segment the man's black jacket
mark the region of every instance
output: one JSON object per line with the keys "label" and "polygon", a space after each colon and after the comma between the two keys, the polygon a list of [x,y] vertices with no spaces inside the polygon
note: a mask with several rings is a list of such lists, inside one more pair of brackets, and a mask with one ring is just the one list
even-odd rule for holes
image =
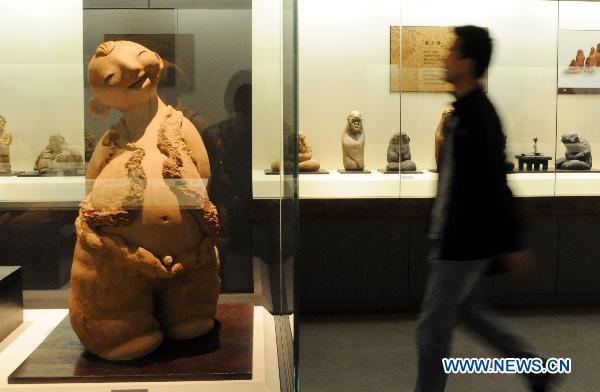
{"label": "man's black jacket", "polygon": [[[446,125],[444,138],[453,137],[453,156],[454,168],[448,196],[445,224],[440,233],[439,250],[438,258],[446,260],[473,260],[493,257],[498,254],[512,252],[520,249],[521,227],[516,215],[513,196],[506,182],[505,153],[505,139],[499,118],[492,104],[482,90],[478,88],[453,103],[455,110],[453,116],[452,126]],[[441,154],[438,170],[449,160]]]}

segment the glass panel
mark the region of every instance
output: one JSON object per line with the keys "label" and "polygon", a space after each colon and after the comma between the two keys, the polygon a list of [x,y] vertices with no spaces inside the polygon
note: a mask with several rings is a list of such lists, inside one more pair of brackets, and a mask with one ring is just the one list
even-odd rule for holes
{"label": "glass panel", "polygon": [[[485,3],[467,0],[450,2],[431,0],[418,2],[403,1],[402,22],[406,32],[412,36],[405,36],[403,42],[414,47],[425,62],[428,54],[441,52],[431,50],[425,41],[436,34],[448,35],[438,29],[461,25],[473,24],[488,28],[494,41],[494,48],[491,63],[485,83],[488,94],[500,116],[507,139],[507,169],[515,172],[508,177],[509,184],[516,196],[552,196],[554,192],[554,175],[551,170],[554,162],[556,93],[556,23],[558,15],[556,2],[525,0]],[[436,168],[435,159],[435,135],[443,113],[453,100],[452,96],[446,93],[423,91],[402,93],[402,128],[411,131],[411,151],[420,158],[420,166],[432,169]],[[434,197],[436,176],[428,172],[428,181],[402,181],[402,197]],[[541,164],[538,173],[521,173],[516,155],[533,155],[535,149],[550,164],[546,172]],[[419,71],[422,84],[432,83],[425,80],[426,72],[433,72],[424,67]],[[473,165],[477,164],[477,151],[473,151]]]}
{"label": "glass panel", "polygon": [[600,102],[600,57],[597,53],[600,48],[600,22],[594,16],[600,12],[600,3],[595,1],[559,1],[560,13],[558,32],[557,59],[558,90],[557,119],[557,141],[556,152],[558,165],[556,191],[556,196],[590,196],[600,194],[600,171],[592,159],[593,154],[600,146],[600,131],[597,126],[597,109]]}
{"label": "glass panel", "polygon": [[[399,193],[399,171],[387,171],[387,150],[393,135],[401,131],[399,111],[400,93],[393,89],[390,74],[390,27],[400,25],[400,4],[396,1],[363,2],[354,1],[303,1],[299,3],[299,109],[299,127],[312,147],[313,158],[319,161],[321,168],[328,171],[327,175],[300,174],[300,198],[370,198],[397,197]],[[359,125],[354,131],[348,124],[352,121],[362,121],[362,132]],[[389,168],[397,168],[400,162],[393,162]],[[346,146],[347,156],[342,146]]]}
{"label": "glass panel", "polygon": [[[85,286],[82,270],[94,270],[94,280],[108,275],[121,281],[106,291],[128,291],[112,300],[146,300],[153,326],[166,324],[161,310],[176,302],[191,301],[182,318],[206,308],[207,323],[228,304],[249,304],[255,315],[251,316],[256,346],[265,373],[254,378],[265,382],[265,390],[295,387],[294,312],[294,267],[297,254],[298,218],[298,148],[296,0],[275,2],[268,0],[192,1],[135,0],[119,2],[96,0],[25,1],[0,4],[0,14],[10,19],[0,27],[2,57],[0,67],[0,236],[4,244],[0,265],[23,265],[26,308],[69,308],[69,290],[72,305],[95,306],[104,301],[85,297],[98,285]],[[162,284],[187,270],[205,276],[189,287],[180,281],[167,291]],[[133,261],[148,268],[144,273],[127,269],[99,273],[96,269],[110,269],[109,263]],[[278,161],[283,170],[271,176],[264,172]]]}

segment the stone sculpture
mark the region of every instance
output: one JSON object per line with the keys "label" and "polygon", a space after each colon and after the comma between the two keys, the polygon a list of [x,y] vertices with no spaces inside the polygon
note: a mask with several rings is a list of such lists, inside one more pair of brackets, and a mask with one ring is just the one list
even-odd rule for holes
{"label": "stone sculpture", "polygon": [[49,141],[47,146],[38,156],[35,162],[33,169],[41,174],[77,173],[78,170],[83,170],[84,166],[83,157],[74,147],[70,146],[62,135],[58,134],[54,134],[49,137]]}
{"label": "stone sculpture", "polygon": [[[312,158],[312,149],[305,136],[302,132],[299,132],[298,137],[298,168],[299,172],[314,172],[320,170],[320,163],[316,160]],[[281,164],[279,160],[275,161],[271,164],[271,169],[276,172],[279,172]]]}
{"label": "stone sculpture", "polygon": [[203,179],[210,177],[210,168],[203,142],[192,123],[158,97],[157,88],[163,66],[161,57],[147,48],[130,41],[110,41],[99,45],[87,68],[89,84],[95,96],[90,102],[90,109],[99,116],[113,109],[120,111],[124,116],[102,136],[89,163],[86,175],[88,182],[94,181],[80,207],[79,215],[75,223],[77,238],[72,269],[69,303],[71,325],[87,350],[107,360],[128,360],[141,357],[155,350],[165,337],[177,340],[194,338],[208,333],[213,327],[220,286],[218,253],[215,244],[220,226],[215,207],[209,200]]}
{"label": "stone sculpture", "polygon": [[600,67],[600,43],[598,43],[596,47],[595,55],[596,57],[596,66],[599,67]]}
{"label": "stone sculpture", "polygon": [[11,164],[10,159],[10,146],[12,143],[13,137],[11,132],[5,128],[7,122],[5,118],[0,114],[0,174],[11,174],[12,172]]}
{"label": "stone sculpture", "polygon": [[362,116],[359,111],[352,111],[347,117],[347,124],[342,134],[341,143],[342,141],[343,161],[344,169],[347,171],[364,171],[364,153],[365,139]]}
{"label": "stone sculpture", "polygon": [[566,148],[565,157],[557,160],[556,165],[556,169],[569,170],[590,170],[592,167],[592,161],[591,148],[588,141],[579,137],[575,132],[570,134],[566,134],[561,137],[561,141]]}
{"label": "stone sculpture", "polygon": [[387,159],[388,163],[386,167],[386,171],[416,171],[416,164],[411,160],[410,143],[410,137],[405,133],[400,134],[399,132],[393,135],[389,142],[387,153]]}

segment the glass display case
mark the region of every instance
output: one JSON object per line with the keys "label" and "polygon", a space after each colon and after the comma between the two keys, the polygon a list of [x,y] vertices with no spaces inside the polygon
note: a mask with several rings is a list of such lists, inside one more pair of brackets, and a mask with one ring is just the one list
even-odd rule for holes
{"label": "glass display case", "polygon": [[[2,1],[0,80],[0,234],[3,244],[0,266],[22,266],[1,277],[22,273],[25,322],[0,344],[0,385],[2,390],[117,390],[222,391],[294,390],[297,355],[294,310],[294,265],[297,253],[297,159],[283,152],[297,150],[296,1],[235,0],[229,1],[98,0]],[[269,178],[275,186],[266,199],[254,188],[252,169],[265,159],[282,162],[280,171]],[[0,283],[0,299],[7,288]]]}
{"label": "glass display case", "polygon": [[[486,3],[464,0],[449,3],[435,0],[419,2],[403,1],[379,1],[372,4],[357,0],[349,2],[330,1],[326,2],[305,1],[299,4],[299,128],[312,148],[312,157],[320,162],[320,172],[300,172],[300,197],[308,199],[321,198],[432,198],[435,194],[435,134],[444,111],[454,101],[447,86],[443,86],[443,61],[453,26],[471,24],[487,27],[494,41],[494,53],[484,85],[501,118],[506,136],[506,153],[509,172],[508,181],[515,195],[529,197],[598,195],[598,173],[593,162],[563,164],[569,149],[576,154],[578,149],[594,152],[597,138],[594,118],[598,95],[596,55],[598,47],[596,14],[599,4],[595,1],[552,1],[520,0]],[[365,173],[349,174],[344,173],[341,137],[348,114],[355,109],[361,113],[364,127],[364,153]],[[387,152],[390,141],[411,154],[403,175],[388,169]],[[260,154],[264,160],[254,167],[255,187],[267,196],[269,177],[260,173],[270,167],[272,153]],[[562,142],[563,137],[573,134],[582,142]],[[581,65],[571,65],[580,52]],[[477,152],[473,151],[473,165],[477,165]]]}

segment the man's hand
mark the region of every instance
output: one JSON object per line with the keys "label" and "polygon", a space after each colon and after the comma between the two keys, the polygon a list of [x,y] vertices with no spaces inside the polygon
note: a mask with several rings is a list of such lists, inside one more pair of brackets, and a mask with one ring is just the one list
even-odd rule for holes
{"label": "man's hand", "polygon": [[504,261],[506,266],[511,273],[522,275],[530,272],[533,270],[535,262],[534,258],[529,251],[519,251],[504,255]]}

